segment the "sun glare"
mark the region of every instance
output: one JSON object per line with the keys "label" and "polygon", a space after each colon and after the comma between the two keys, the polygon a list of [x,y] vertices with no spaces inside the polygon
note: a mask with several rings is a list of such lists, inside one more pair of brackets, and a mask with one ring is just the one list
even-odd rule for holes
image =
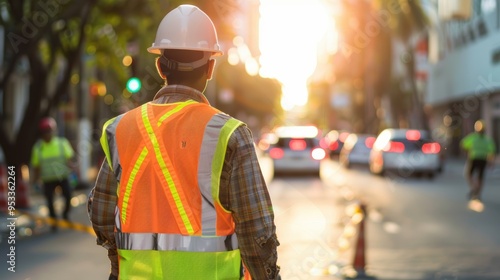
{"label": "sun glare", "polygon": [[300,107],[306,104],[308,99],[307,84],[307,79],[314,71],[318,57],[318,44],[327,37],[327,33],[334,27],[333,19],[325,5],[319,0],[261,0],[260,13],[260,34],[259,38],[261,55],[260,60],[261,67],[259,75],[278,79],[283,85],[283,94],[281,104],[284,110],[291,110],[295,107]]}

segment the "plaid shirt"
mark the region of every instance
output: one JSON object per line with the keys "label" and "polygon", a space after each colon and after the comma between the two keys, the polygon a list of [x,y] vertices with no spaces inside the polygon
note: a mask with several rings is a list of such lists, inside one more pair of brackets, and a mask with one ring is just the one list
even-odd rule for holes
{"label": "plaid shirt", "polygon": [[[275,232],[274,215],[270,198],[255,152],[252,135],[249,129],[245,126],[240,126],[232,135],[229,141],[220,182],[220,191],[219,198],[223,206],[232,212],[242,260],[254,279],[274,279],[278,277],[279,268],[277,264],[277,248],[279,244]],[[118,276],[118,260],[114,234],[115,218],[115,208],[117,204],[117,191],[118,183],[106,160],[102,164],[96,183],[89,196],[88,207],[89,217],[97,236],[97,244],[108,249],[108,256],[111,262],[112,274]],[[170,103],[184,101],[191,99],[200,102],[209,103],[201,92],[185,86],[166,86],[159,91],[152,102],[157,103]]]}

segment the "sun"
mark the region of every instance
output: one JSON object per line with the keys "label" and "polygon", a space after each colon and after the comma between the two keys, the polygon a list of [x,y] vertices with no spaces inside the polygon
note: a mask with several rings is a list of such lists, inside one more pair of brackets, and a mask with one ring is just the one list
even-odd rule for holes
{"label": "sun", "polygon": [[329,32],[334,32],[334,22],[329,7],[319,0],[261,0],[260,10],[259,43],[261,53],[260,60],[261,67],[259,72],[261,76],[275,78],[283,84],[283,94],[281,104],[284,110],[291,110],[296,107],[300,107],[306,104],[308,99],[307,80],[314,71],[319,58],[318,46],[327,37]]}

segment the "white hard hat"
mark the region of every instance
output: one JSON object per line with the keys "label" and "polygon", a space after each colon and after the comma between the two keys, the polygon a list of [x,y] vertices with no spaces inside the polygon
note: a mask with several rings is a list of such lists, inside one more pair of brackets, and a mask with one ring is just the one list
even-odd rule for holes
{"label": "white hard hat", "polygon": [[198,7],[191,5],[181,5],[168,13],[163,19],[159,25],[154,43],[148,48],[148,52],[156,54],[161,54],[162,50],[169,49],[187,50],[209,52],[213,56],[223,55],[218,42],[216,30],[210,18],[202,11]]}

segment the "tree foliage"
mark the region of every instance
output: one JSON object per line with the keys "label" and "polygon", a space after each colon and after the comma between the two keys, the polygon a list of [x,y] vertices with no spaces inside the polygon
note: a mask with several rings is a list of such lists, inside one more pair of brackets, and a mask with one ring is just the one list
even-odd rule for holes
{"label": "tree foliage", "polygon": [[[113,90],[120,93],[126,79],[130,74],[130,70],[123,66],[122,61],[124,55],[134,51],[130,49],[135,47],[139,66],[139,72],[148,70],[145,65],[151,65],[154,59],[145,52],[154,39],[158,25],[164,15],[183,1],[123,0],[91,0],[81,1],[59,0],[40,1],[30,0],[1,0],[0,5],[0,23],[4,30],[3,43],[4,47],[0,78],[1,104],[0,144],[8,163],[18,165],[28,162],[32,145],[37,140],[37,123],[43,116],[52,115],[57,109],[62,100],[68,98],[68,93],[77,91],[77,95],[88,94],[82,85],[90,80],[105,77]],[[203,1],[199,0],[192,3],[209,12],[215,22],[224,26],[221,38],[230,34],[225,16],[235,9],[232,1]],[[14,104],[15,94],[25,94],[16,89],[20,79],[29,84],[29,92],[24,98],[26,102],[19,125],[15,127],[13,114],[8,107]],[[95,70],[86,77],[81,75],[90,67]]]}
{"label": "tree foliage", "polygon": [[[96,0],[84,1],[73,1],[63,0],[43,1],[12,0],[1,2],[2,13],[1,22],[4,29],[4,50],[0,83],[0,89],[2,93],[2,118],[3,122],[0,128],[0,143],[8,163],[16,165],[28,161],[30,149],[35,140],[38,120],[43,116],[49,114],[59,103],[63,97],[69,90],[71,76],[79,61],[81,52],[85,39],[85,29],[88,24],[91,11],[95,7]],[[16,81],[20,78],[29,83],[29,92],[19,128],[7,129],[9,122],[13,122],[11,116],[6,116],[7,106],[13,104],[14,94],[21,94],[15,89]]]}
{"label": "tree foliage", "polygon": [[[344,14],[336,21],[343,40],[340,47],[340,51],[335,58],[337,79],[349,83],[354,96],[361,95],[362,99],[353,97],[354,100],[362,100],[362,102],[353,102],[353,111],[359,113],[352,119],[358,132],[377,133],[383,126],[384,112],[382,104],[382,100],[387,97],[393,112],[400,112],[397,107],[408,102],[403,100],[407,95],[396,98],[390,93],[400,92],[392,87],[394,82],[393,69],[395,55],[393,45],[395,41],[402,42],[406,47],[403,62],[406,68],[408,81],[412,83],[412,99],[416,100],[416,90],[412,73],[413,66],[412,37],[425,29],[429,23],[420,1],[400,0],[380,0],[371,2],[361,1],[343,1]],[[400,122],[397,116],[393,116],[396,127]],[[413,102],[414,106],[422,105]]]}
{"label": "tree foliage", "polygon": [[[216,103],[216,107],[227,113],[236,117],[243,112],[245,115],[255,117],[258,121],[259,129],[267,126],[272,127],[274,122],[279,120],[283,114],[280,103],[281,99],[281,84],[275,79],[264,78],[257,75],[253,77],[247,73],[244,65],[231,65],[227,62],[222,61],[217,68],[216,75],[216,86],[219,93]],[[220,96],[228,93],[231,96]]]}

